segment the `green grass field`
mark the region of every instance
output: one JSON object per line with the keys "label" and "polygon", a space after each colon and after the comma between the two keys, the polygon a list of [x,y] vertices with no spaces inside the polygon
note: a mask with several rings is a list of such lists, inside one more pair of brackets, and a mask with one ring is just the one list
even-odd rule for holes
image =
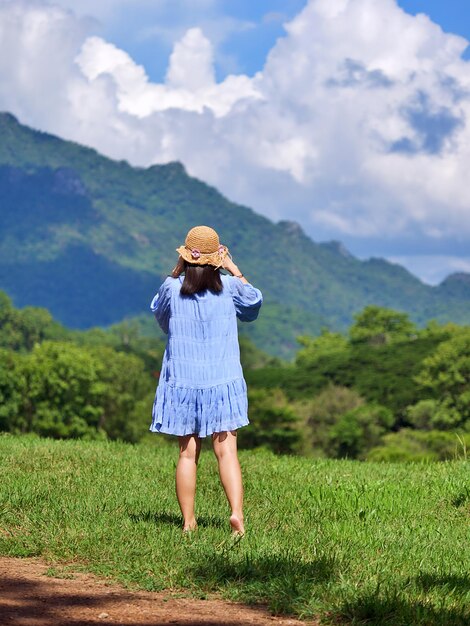
{"label": "green grass field", "polygon": [[380,464],[275,456],[263,451],[247,451],[240,454],[245,484],[247,535],[239,544],[231,544],[226,501],[218,480],[215,459],[207,447],[201,456],[197,500],[199,530],[189,537],[181,536],[180,517],[174,491],[176,448],[162,441],[158,445],[46,440],[0,435],[0,554],[15,556],[42,556],[57,572],[87,570],[127,585],[150,590],[173,590],[203,598],[214,591],[232,600],[266,604],[273,613],[289,613],[305,618],[318,616],[323,624],[457,625],[470,624],[470,485],[468,461],[425,464]]}

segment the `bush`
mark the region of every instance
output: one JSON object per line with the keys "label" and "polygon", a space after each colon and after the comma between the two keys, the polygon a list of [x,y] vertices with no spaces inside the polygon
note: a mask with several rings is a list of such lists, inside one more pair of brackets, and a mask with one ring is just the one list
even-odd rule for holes
{"label": "bush", "polygon": [[426,399],[420,401],[413,405],[407,407],[406,412],[407,419],[412,426],[421,430],[431,430],[433,427],[433,420],[438,408],[438,404],[436,400],[432,399]]}
{"label": "bush", "polygon": [[454,429],[463,423],[462,417],[455,407],[447,397],[440,402],[433,399],[422,400],[416,404],[407,408],[407,414],[410,423],[418,429],[425,430],[445,430]]}
{"label": "bush", "polygon": [[457,330],[451,338],[439,344],[433,354],[424,359],[422,369],[415,379],[420,386],[430,395],[437,400],[437,408],[432,420],[433,425],[443,429],[453,429],[461,427],[470,422],[470,327],[464,327]]}
{"label": "bush", "polygon": [[338,421],[340,417],[349,411],[363,405],[364,401],[356,391],[345,387],[331,384],[311,400],[297,402],[294,406],[297,413],[303,417],[307,426],[307,434],[309,446],[315,451],[321,450],[325,453],[328,449],[329,435],[329,431],[334,424]]}
{"label": "bush", "polygon": [[416,462],[423,461],[440,461],[465,458],[467,454],[466,450],[470,448],[470,433],[455,433],[435,430],[426,432],[409,429],[403,429],[395,433],[389,433],[383,437],[381,445],[372,448],[366,455],[366,459],[370,461],[393,462],[412,461]]}
{"label": "bush", "polygon": [[135,355],[117,351],[108,347],[94,348],[91,353],[97,361],[98,376],[102,387],[102,393],[100,402],[102,410],[98,422],[98,428],[103,429],[111,439],[121,439],[135,444],[148,430],[151,420],[151,411],[155,393],[155,382],[145,370],[143,361]]}
{"label": "bush", "polygon": [[22,356],[22,368],[26,383],[26,393],[20,414],[25,418],[24,429],[28,432],[35,432],[43,436],[58,438],[92,436],[97,430],[100,417],[103,411],[102,404],[103,387],[98,374],[99,364],[88,351],[69,343],[45,342],[36,346],[30,354]]}
{"label": "bush", "polygon": [[113,439],[135,442],[147,431],[151,420],[151,409],[154,391],[154,382],[139,358],[107,347],[89,348],[68,343],[46,341],[35,346],[31,353],[21,354],[8,351],[0,351],[0,430],[18,433],[34,432],[42,436],[57,438],[99,438],[108,435]]}
{"label": "bush", "polygon": [[378,405],[367,404],[358,407],[342,415],[330,431],[328,435],[328,455],[337,458],[364,458],[367,451],[372,447],[378,445],[382,436],[389,430],[393,423],[393,415],[388,408]]}
{"label": "bush", "polygon": [[6,350],[0,348],[0,431],[9,431],[14,427],[17,431],[22,432],[26,430],[24,422],[21,415],[24,398],[26,394],[26,383],[21,366],[21,357],[13,352]]}
{"label": "bush", "polygon": [[277,389],[270,390],[262,389],[249,390],[248,396],[249,402],[249,414],[251,425],[247,428],[240,429],[239,434],[240,448],[266,447],[277,453],[295,453],[301,445],[302,439],[302,433],[299,427],[300,420],[289,405],[285,396],[281,390]]}

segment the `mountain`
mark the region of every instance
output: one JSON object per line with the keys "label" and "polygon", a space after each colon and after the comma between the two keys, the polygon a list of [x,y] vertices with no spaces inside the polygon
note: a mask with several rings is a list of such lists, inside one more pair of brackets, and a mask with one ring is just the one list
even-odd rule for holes
{"label": "mountain", "polygon": [[12,114],[2,113],[0,119],[0,287],[10,295],[17,306],[31,304],[47,307],[63,324],[79,328],[110,324],[128,316],[147,313],[150,299],[176,261],[175,248],[183,242],[186,232],[195,224],[208,224],[216,229],[246,276],[264,292],[265,304],[258,323],[242,327],[259,346],[275,354],[288,355],[295,349],[297,334],[317,334],[322,326],[341,330],[350,325],[354,313],[371,303],[409,312],[412,319],[421,324],[431,319],[470,323],[470,277],[464,273],[451,276],[436,288],[426,285],[402,267],[381,259],[359,260],[349,253],[340,242],[314,243],[295,222],[283,221],[276,224],[249,208],[232,203],[212,187],[188,175],[182,164],[177,162],[143,168],[133,167],[124,161],[113,161],[88,148],[24,126]]}

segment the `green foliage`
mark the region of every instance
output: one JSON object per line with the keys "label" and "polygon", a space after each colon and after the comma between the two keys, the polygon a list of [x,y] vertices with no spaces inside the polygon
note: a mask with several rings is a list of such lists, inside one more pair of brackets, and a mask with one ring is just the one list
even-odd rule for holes
{"label": "green foliage", "polygon": [[435,426],[434,422],[438,409],[438,402],[433,399],[424,399],[411,406],[407,407],[407,414],[408,422],[414,427],[421,430],[432,430]]}
{"label": "green foliage", "polygon": [[380,345],[387,344],[393,341],[403,341],[411,338],[416,335],[417,331],[416,327],[409,319],[408,314],[385,308],[374,305],[369,305],[364,308],[364,310],[354,316],[355,322],[350,328],[349,332],[350,338],[352,343],[366,342],[371,345]]}
{"label": "green foliage", "polygon": [[[105,437],[132,442],[138,442],[148,431],[158,375],[165,345],[155,320],[149,315],[150,324],[144,319],[126,320],[107,329],[94,328],[86,331],[74,331],[66,329],[52,319],[47,310],[26,308],[21,310],[15,309],[7,296],[0,291],[0,345],[8,346],[8,350],[0,348],[0,431],[33,433],[56,438],[94,438]],[[254,346],[246,337],[240,340],[243,365],[247,370],[279,362]],[[278,434],[272,440],[279,449],[289,449],[289,443],[283,444]],[[286,441],[296,440],[287,427]],[[57,338],[62,341],[49,341],[47,337]]]}
{"label": "green foliage", "polygon": [[[406,337],[407,321],[398,312],[395,326],[390,322],[387,342],[353,340],[323,328],[319,337],[302,336],[299,340],[302,346],[294,363],[287,364],[262,352],[246,336],[240,339],[241,357],[249,390],[251,427],[240,431],[240,446],[245,447],[267,447],[276,452],[364,459],[372,448],[391,458],[402,458],[394,440],[382,450],[382,437],[392,430],[411,426],[421,431],[469,430],[469,380],[470,329],[450,324],[429,323],[425,329]],[[137,442],[147,433],[158,375],[164,348],[164,339],[151,315],[125,320],[107,329],[93,328],[86,331],[72,331],[60,326],[44,309],[15,309],[6,294],[0,293],[0,431],[27,432],[58,438],[91,438],[102,437]],[[422,441],[412,441],[409,457],[440,458],[440,453],[423,450]],[[393,312],[376,309],[372,320],[395,320]],[[368,327],[378,331],[375,322]],[[371,321],[365,313],[360,319]]]}
{"label": "green foliage", "polygon": [[290,400],[306,399],[314,397],[330,384],[355,389],[367,402],[381,404],[391,409],[395,417],[396,425],[406,424],[406,407],[426,397],[426,393],[414,379],[421,369],[422,360],[433,352],[442,340],[441,336],[427,335],[404,342],[394,342],[383,345],[371,346],[367,343],[347,344],[345,349],[333,350],[329,353],[321,353],[317,356],[307,348],[301,350],[302,358],[298,359],[295,367],[285,370],[281,368],[266,369],[250,376],[248,381],[257,386],[277,386],[283,389]]}
{"label": "green foliage", "polygon": [[436,320],[432,319],[426,324],[424,328],[420,329],[418,333],[420,337],[431,337],[442,341],[449,338],[461,330],[462,327],[455,323],[451,323],[439,324]]}
{"label": "green foliage", "polygon": [[356,391],[348,388],[330,384],[311,400],[304,401],[300,401],[294,404],[296,410],[304,419],[308,428],[308,439],[309,446],[314,452],[321,450],[325,456],[329,453],[330,433],[331,429],[344,414],[364,404],[364,401]]}
{"label": "green foliage", "polygon": [[329,456],[336,458],[345,458],[360,459],[365,457],[367,450],[377,445],[382,437],[393,425],[393,415],[388,408],[378,405],[365,404],[353,409],[342,415],[333,426],[329,432]]}
{"label": "green foliage", "polygon": [[409,429],[403,429],[395,433],[389,433],[384,436],[380,445],[369,450],[366,455],[367,460],[381,462],[399,462],[412,461],[416,462],[429,461],[443,461],[461,458],[466,460],[470,446],[470,433],[452,433],[443,431],[433,430],[427,432]]}
{"label": "green foliage", "polygon": [[98,373],[98,365],[89,352],[70,343],[43,342],[35,347],[30,354],[21,356],[21,369],[26,382],[24,399],[22,409],[17,417],[19,423],[15,423],[13,415],[10,428],[24,432],[35,432],[43,436],[80,438],[86,436],[94,436],[97,432],[100,416],[102,412],[101,399],[104,391]]}
{"label": "green foliage", "polygon": [[62,326],[54,321],[50,313],[45,309],[28,306],[21,310],[14,308],[10,298],[4,292],[0,291],[0,347],[9,348],[13,350],[20,350],[27,351],[32,349],[34,345],[46,339],[61,338],[65,336],[66,332]]}
{"label": "green foliage", "polygon": [[11,351],[0,348],[0,432],[14,430],[24,430],[21,416],[23,408],[23,403],[26,392],[26,382],[19,356]]}
{"label": "green foliage", "polygon": [[426,399],[408,407],[407,412],[409,423],[419,429],[428,430],[436,429],[443,430],[453,430],[461,426],[465,426],[470,422],[465,423],[462,419],[461,415],[448,399],[440,401],[433,399]]}
{"label": "green foliage", "polygon": [[137,356],[116,351],[108,347],[94,348],[91,353],[98,363],[97,373],[102,387],[102,392],[100,400],[101,411],[97,427],[104,430],[111,439],[119,439],[130,442],[138,442],[149,427],[152,405],[155,393],[155,383],[145,370],[143,361]]}
{"label": "green foliage", "polygon": [[339,378],[342,383],[354,388],[369,402],[381,404],[390,408],[395,417],[396,425],[401,425],[406,419],[406,407],[424,396],[414,379],[420,369],[422,360],[434,349],[438,342],[434,337],[418,338],[403,342],[394,342],[384,345],[371,347],[367,343],[355,345],[351,352],[350,360],[340,374]]}
{"label": "green foliage", "polygon": [[288,393],[288,389],[296,387],[299,374],[299,369],[292,364],[284,364],[280,365],[274,365],[252,370],[248,370],[244,372],[248,387],[269,389],[274,388],[282,388],[291,399],[291,395]]}
{"label": "green foliage", "polygon": [[308,367],[297,366],[290,376],[286,377],[284,383],[280,385],[286,392],[289,398],[293,399],[301,397],[310,398],[318,393],[327,386],[331,384],[338,385],[349,386],[350,371],[349,367],[351,358],[350,349],[343,351],[339,351],[319,356],[318,359],[312,358]]}
{"label": "green foliage", "polygon": [[[388,342],[348,341],[341,335],[324,330],[319,338],[301,337],[302,346],[294,365],[286,367],[268,367],[249,373],[247,380],[253,388],[279,388],[283,390],[296,412],[304,421],[307,427],[307,451],[311,454],[363,458],[369,448],[378,446],[381,436],[390,430],[411,426],[425,430],[453,430],[469,426],[468,418],[470,386],[468,328],[451,324],[441,325],[430,323],[424,330],[415,333],[401,314],[385,311],[383,316],[375,309],[375,319],[398,320],[396,326],[390,325]],[[360,410],[360,405],[365,403],[366,407]],[[375,333],[378,327],[371,325]]]}
{"label": "green foliage", "polygon": [[431,419],[431,425],[444,430],[463,426],[467,424],[470,429],[470,327],[460,329],[449,339],[439,344],[434,353],[424,360],[422,369],[415,379],[419,385],[437,400],[436,410]]}
{"label": "green foliage", "polygon": [[299,343],[304,347],[297,353],[295,363],[302,368],[310,368],[314,367],[322,357],[326,357],[330,358],[334,355],[340,355],[348,350],[348,345],[347,339],[339,333],[335,333],[323,328],[319,337],[302,336],[298,338]]}
{"label": "green foliage", "polygon": [[117,351],[136,355],[143,361],[146,371],[154,374],[160,367],[166,342],[154,318],[149,316],[151,325],[147,326],[140,318],[125,320],[106,329],[94,328],[84,331],[69,331],[69,337],[75,343],[91,348],[105,346],[112,348]]}
{"label": "green foliage", "polygon": [[276,366],[282,363],[280,359],[271,356],[257,348],[256,345],[245,336],[239,336],[240,353],[240,357],[243,369],[249,370],[253,370],[271,366]]}
{"label": "green foliage", "polygon": [[265,447],[277,453],[293,453],[298,450],[302,437],[299,427],[299,419],[287,402],[284,394],[279,390],[254,389],[248,393],[249,407],[250,427],[241,429],[239,433],[240,446],[244,448]]}
{"label": "green foliage", "polygon": [[133,442],[138,441],[147,430],[150,418],[154,381],[144,369],[144,364],[137,356],[127,354],[105,347],[89,349],[69,343],[47,341],[35,346],[31,352],[25,355],[3,350],[0,356],[0,430],[25,433],[33,432],[43,436],[58,438],[88,438],[107,437]]}

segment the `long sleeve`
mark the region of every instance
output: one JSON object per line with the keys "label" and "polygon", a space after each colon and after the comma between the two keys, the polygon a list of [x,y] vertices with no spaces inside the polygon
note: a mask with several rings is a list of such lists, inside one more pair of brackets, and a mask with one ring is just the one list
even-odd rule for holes
{"label": "long sleeve", "polygon": [[171,311],[170,305],[171,301],[171,291],[170,284],[171,278],[168,277],[160,287],[157,293],[152,300],[150,306],[151,310],[164,333],[168,334],[170,313]]}
{"label": "long sleeve", "polygon": [[262,292],[249,283],[247,285],[237,278],[233,277],[229,277],[229,283],[233,300],[235,307],[237,316],[241,321],[248,322],[254,321],[258,316],[259,310],[263,301]]}

